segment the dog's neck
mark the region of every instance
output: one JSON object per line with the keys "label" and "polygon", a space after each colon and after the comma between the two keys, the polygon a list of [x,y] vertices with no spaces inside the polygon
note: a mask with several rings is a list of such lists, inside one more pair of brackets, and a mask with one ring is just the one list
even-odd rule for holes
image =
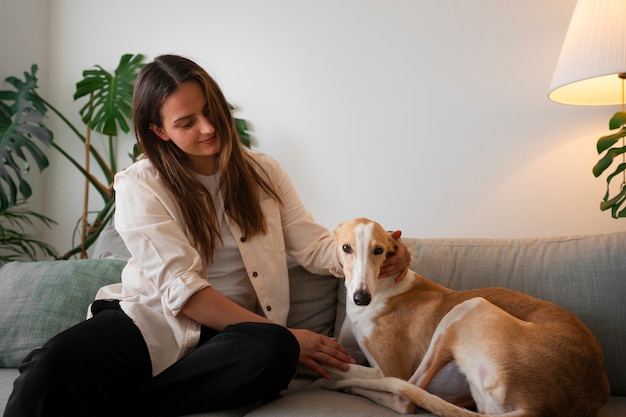
{"label": "dog's neck", "polygon": [[410,285],[414,282],[416,278],[416,274],[412,271],[408,270],[406,275],[400,282],[396,282],[397,275],[392,276],[380,279],[377,288],[377,292],[382,291],[386,292],[386,297],[395,294],[404,292],[408,290]]}

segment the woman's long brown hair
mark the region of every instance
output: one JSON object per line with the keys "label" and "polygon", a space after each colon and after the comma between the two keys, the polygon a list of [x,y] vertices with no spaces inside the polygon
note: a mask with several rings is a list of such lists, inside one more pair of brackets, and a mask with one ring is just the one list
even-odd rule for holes
{"label": "woman's long brown hair", "polygon": [[278,194],[269,182],[265,172],[242,146],[236,130],[230,106],[216,82],[196,63],[186,58],[174,55],[161,55],[142,68],[136,80],[133,98],[133,116],[135,132],[140,150],[150,160],[157,170],[161,180],[179,205],[191,241],[205,258],[210,263],[217,245],[221,238],[214,202],[206,189],[191,170],[187,155],[171,141],[164,141],[151,130],[152,124],[162,128],[161,106],[182,82],[197,81],[205,93],[210,121],[214,127],[220,139],[220,150],[217,169],[220,174],[219,191],[223,197],[225,213],[239,226],[246,238],[267,232],[266,220],[263,215],[260,202],[263,192],[280,202]]}

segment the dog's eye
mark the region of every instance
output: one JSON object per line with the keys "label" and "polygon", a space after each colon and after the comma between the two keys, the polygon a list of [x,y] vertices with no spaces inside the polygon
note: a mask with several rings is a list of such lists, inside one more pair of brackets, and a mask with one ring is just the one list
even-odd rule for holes
{"label": "dog's eye", "polygon": [[348,254],[351,254],[353,251],[351,246],[347,244],[344,244],[342,247],[343,251]]}
{"label": "dog's eye", "polygon": [[385,250],[381,247],[375,247],[373,252],[375,256],[376,255],[381,255],[384,251]]}

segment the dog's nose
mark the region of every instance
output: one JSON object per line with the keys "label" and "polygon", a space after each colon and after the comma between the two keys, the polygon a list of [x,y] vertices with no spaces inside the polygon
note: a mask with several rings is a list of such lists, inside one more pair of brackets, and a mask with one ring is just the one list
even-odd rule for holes
{"label": "dog's nose", "polygon": [[355,292],[353,299],[354,303],[357,305],[362,306],[366,306],[370,304],[371,300],[371,296],[369,292],[367,291],[362,290]]}

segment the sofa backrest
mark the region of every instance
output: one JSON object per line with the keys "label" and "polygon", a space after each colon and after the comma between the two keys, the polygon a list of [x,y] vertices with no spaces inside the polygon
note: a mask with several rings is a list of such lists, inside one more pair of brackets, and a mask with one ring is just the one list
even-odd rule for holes
{"label": "sofa backrest", "polygon": [[412,270],[427,278],[453,289],[470,289],[495,286],[511,288],[557,304],[567,309],[581,319],[598,339],[603,349],[606,370],[610,382],[612,395],[626,396],[626,281],[626,232],[613,234],[546,238],[504,239],[403,239],[412,254]]}
{"label": "sofa backrest", "polygon": [[[411,269],[432,280],[453,289],[468,289],[497,286],[511,288],[558,304],[575,314],[590,328],[603,347],[605,364],[613,395],[626,395],[626,361],[623,356],[626,351],[626,232],[614,234],[518,239],[437,238],[429,239],[403,238],[404,242],[412,253]],[[299,266],[291,265],[289,270],[290,278],[291,308],[288,320],[288,326],[308,328],[321,333],[337,336],[345,317],[345,288],[342,282],[330,276],[318,276],[309,273]],[[129,255],[114,228],[110,227],[99,237],[94,257],[125,259]],[[328,297],[329,293],[338,297]]]}

